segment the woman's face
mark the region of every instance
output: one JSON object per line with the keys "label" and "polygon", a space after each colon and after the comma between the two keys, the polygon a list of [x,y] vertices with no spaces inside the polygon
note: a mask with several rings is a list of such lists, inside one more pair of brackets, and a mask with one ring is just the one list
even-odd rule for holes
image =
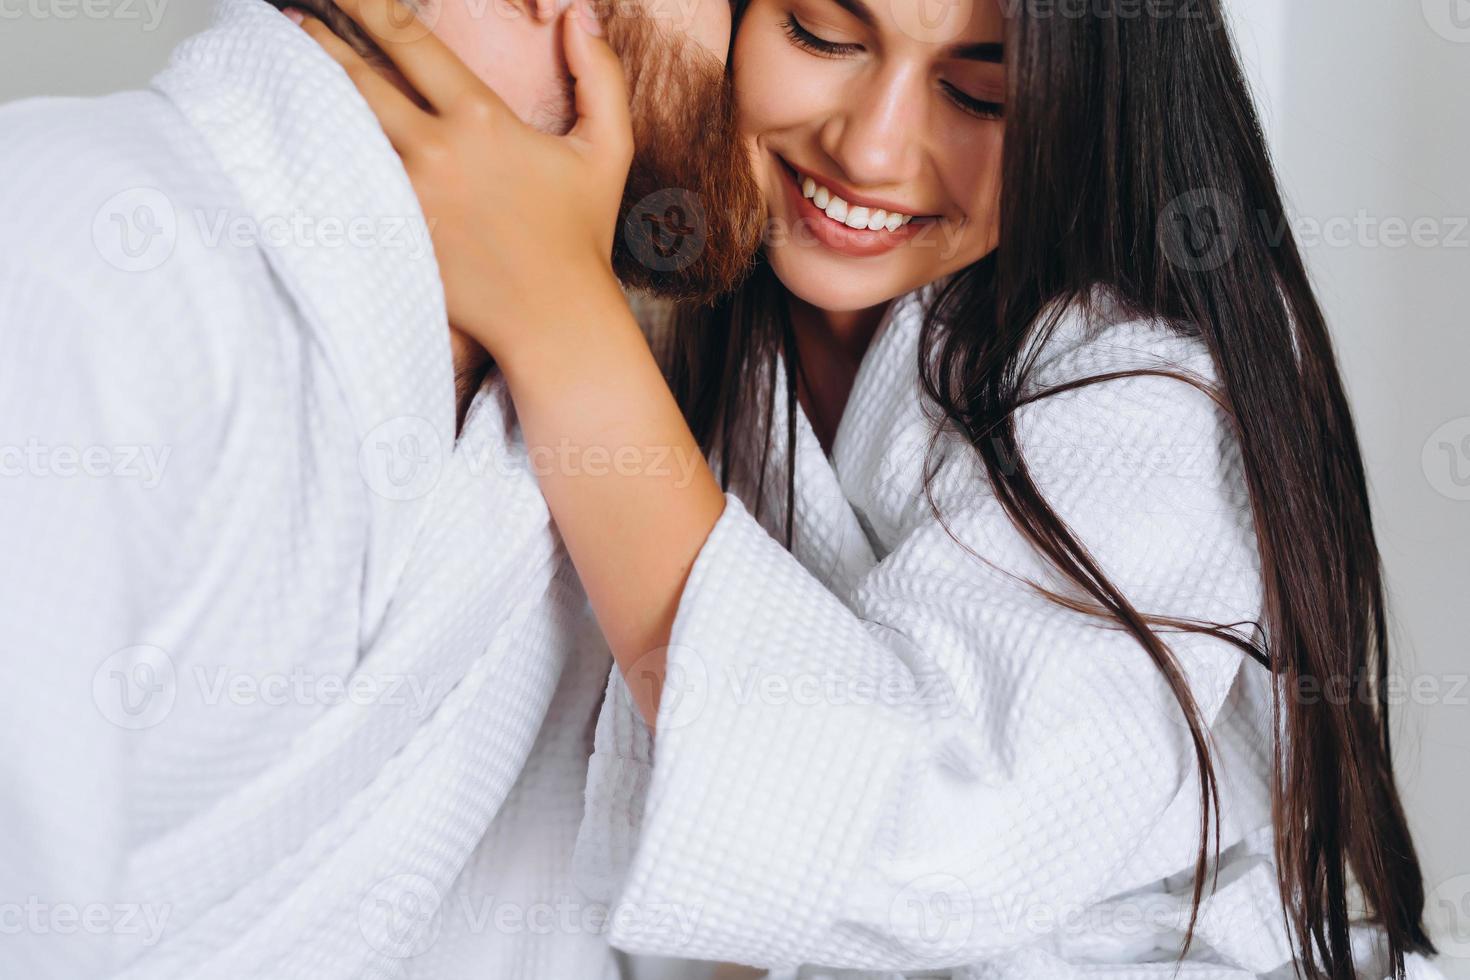
{"label": "woman's face", "polygon": [[868,309],[972,264],[993,250],[997,242],[1005,80],[1002,52],[1004,21],[998,0],[752,0],[736,33],[732,62],[743,136],[749,141],[770,212],[765,249],[776,274],[795,296],[819,308],[835,312]]}

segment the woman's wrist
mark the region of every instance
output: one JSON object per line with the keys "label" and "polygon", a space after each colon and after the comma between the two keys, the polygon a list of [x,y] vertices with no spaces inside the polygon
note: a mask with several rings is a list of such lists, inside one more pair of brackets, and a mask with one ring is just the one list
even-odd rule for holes
{"label": "woman's wrist", "polygon": [[577,364],[606,356],[607,350],[620,348],[632,334],[643,339],[623,291],[609,266],[583,274],[579,273],[544,291],[526,321],[501,334],[513,339],[497,343],[491,351],[513,391],[527,384],[553,383],[574,373]]}

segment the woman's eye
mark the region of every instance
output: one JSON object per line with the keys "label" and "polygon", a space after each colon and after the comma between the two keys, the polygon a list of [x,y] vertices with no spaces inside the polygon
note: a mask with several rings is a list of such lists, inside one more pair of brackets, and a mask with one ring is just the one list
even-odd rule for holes
{"label": "woman's eye", "polygon": [[832,57],[848,55],[862,50],[861,45],[853,43],[841,43],[824,39],[811,32],[798,21],[794,13],[789,13],[783,22],[783,29],[790,41],[798,47],[821,56]]}
{"label": "woman's eye", "polygon": [[949,82],[941,82],[942,87],[949,99],[963,111],[979,118],[990,120],[998,120],[1004,117],[1004,104],[978,99],[969,95]]}

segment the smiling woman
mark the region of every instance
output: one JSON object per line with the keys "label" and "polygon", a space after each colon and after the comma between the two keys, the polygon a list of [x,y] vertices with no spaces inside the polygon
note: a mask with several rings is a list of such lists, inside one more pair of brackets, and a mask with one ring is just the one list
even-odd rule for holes
{"label": "smiling woman", "polygon": [[863,0],[752,0],[743,8],[732,57],[745,137],[752,143],[758,173],[767,184],[772,221],[783,236],[769,239],[765,255],[774,273],[797,298],[832,313],[871,310],[887,300],[966,267],[994,249],[999,228],[999,196],[1007,73],[1003,58],[1006,24],[997,0],[966,3],[943,41],[912,30],[892,3],[871,5]]}

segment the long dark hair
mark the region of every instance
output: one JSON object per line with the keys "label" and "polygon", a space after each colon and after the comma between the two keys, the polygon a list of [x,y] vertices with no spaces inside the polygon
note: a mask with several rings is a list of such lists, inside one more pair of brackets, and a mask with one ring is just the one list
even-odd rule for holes
{"label": "long dark hair", "polygon": [[[1356,882],[1367,914],[1382,927],[1393,975],[1402,977],[1407,952],[1434,952],[1422,924],[1424,883],[1393,775],[1387,696],[1388,652],[1383,583],[1360,450],[1329,334],[1290,229],[1257,115],[1216,0],[1199,0],[1153,16],[1128,0],[1092,0],[1083,11],[1032,10],[1026,0],[1002,0],[1007,8],[1009,81],[999,246],[991,256],[948,280],[927,308],[918,348],[924,391],[948,425],[971,441],[1005,510],[1032,543],[1142,645],[1166,677],[1187,718],[1200,774],[1201,825],[1187,950],[1207,882],[1212,821],[1219,858],[1219,791],[1203,722],[1176,659],[1139,613],[1056,516],[1030,478],[1015,439],[1013,414],[1023,404],[1060,391],[1028,392],[1023,350],[1057,324],[1055,312],[1103,287],[1128,311],[1175,325],[1201,338],[1213,357],[1218,383],[1209,390],[1233,424],[1252,504],[1264,585],[1262,641],[1243,640],[1222,624],[1170,624],[1228,638],[1275,675],[1273,812],[1281,899],[1300,968],[1308,978],[1352,978],[1350,882]],[[745,286],[710,309],[681,311],[670,339],[669,380],[703,448],[720,459],[726,484],[740,471],[764,477],[766,459],[743,459],[739,431],[770,431],[778,407],[749,393],[771,390],[780,352],[787,370],[786,439],[795,440],[797,358],[786,294],[767,265],[759,263]],[[1342,684],[1366,697],[1300,697],[1303,683]],[[790,542],[793,471],[788,467],[785,524]]]}

